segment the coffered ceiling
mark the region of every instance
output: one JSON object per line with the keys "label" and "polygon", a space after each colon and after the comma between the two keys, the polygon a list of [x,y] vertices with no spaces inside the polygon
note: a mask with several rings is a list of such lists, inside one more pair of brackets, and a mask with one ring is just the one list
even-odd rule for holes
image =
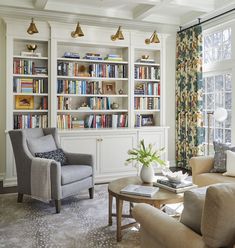
{"label": "coffered ceiling", "polygon": [[234,8],[235,4],[235,0],[0,0],[0,15],[12,15],[18,17],[29,17],[33,15],[38,17],[50,19],[63,18],[67,22],[76,22],[75,19],[82,18],[86,18],[91,21],[98,21],[103,20],[103,22],[112,20],[114,22],[118,20],[124,22],[146,23],[168,25],[174,25],[178,26],[187,24],[195,20],[200,17],[204,17],[215,13]]}

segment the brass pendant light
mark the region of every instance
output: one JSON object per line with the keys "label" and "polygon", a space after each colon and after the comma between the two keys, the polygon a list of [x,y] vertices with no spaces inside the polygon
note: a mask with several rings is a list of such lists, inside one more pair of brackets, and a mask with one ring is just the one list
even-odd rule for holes
{"label": "brass pendant light", "polygon": [[119,40],[124,40],[124,38],[123,34],[121,30],[121,26],[120,25],[115,35],[111,35],[111,40],[114,41],[118,39]]}
{"label": "brass pendant light", "polygon": [[71,32],[71,37],[76,38],[84,36],[84,34],[80,26],[79,22],[78,21],[76,28],[76,30]]}
{"label": "brass pendant light", "polygon": [[31,35],[37,33],[39,33],[37,28],[34,22],[34,19],[32,18],[30,25],[27,30],[27,33]]}
{"label": "brass pendant light", "polygon": [[160,43],[159,37],[158,36],[156,30],[155,30],[149,39],[145,39],[145,43],[147,44],[154,43]]}

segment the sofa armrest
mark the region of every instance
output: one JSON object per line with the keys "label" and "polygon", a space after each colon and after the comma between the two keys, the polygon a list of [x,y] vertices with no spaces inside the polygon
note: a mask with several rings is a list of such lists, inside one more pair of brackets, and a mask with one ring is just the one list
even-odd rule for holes
{"label": "sofa armrest", "polygon": [[58,162],[55,161],[51,163],[50,171],[51,183],[51,193],[52,199],[56,200],[60,200],[62,196],[61,187],[61,164]]}
{"label": "sofa armrest", "polygon": [[93,156],[91,154],[87,154],[73,153],[65,152],[65,156],[67,157],[68,161],[69,164],[78,165],[88,165],[93,167]]}
{"label": "sofa armrest", "polygon": [[132,214],[136,221],[140,223],[142,229],[144,229],[144,233],[150,235],[152,239],[156,240],[157,247],[161,247],[170,248],[174,247],[189,248],[187,247],[196,248],[204,248],[205,246],[201,236],[196,233],[177,220],[169,216],[165,213],[160,210],[153,207],[147,204],[141,203],[136,205],[133,209]]}
{"label": "sofa armrest", "polygon": [[212,156],[201,156],[197,157],[192,157],[189,162],[189,164],[192,169],[192,174],[193,182],[195,182],[195,176],[204,173],[208,173],[213,167],[214,157]]}

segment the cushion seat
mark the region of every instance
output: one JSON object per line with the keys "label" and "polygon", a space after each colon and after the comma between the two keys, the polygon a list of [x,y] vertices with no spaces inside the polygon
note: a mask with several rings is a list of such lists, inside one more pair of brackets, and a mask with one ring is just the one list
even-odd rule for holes
{"label": "cushion seat", "polygon": [[220,173],[203,173],[198,175],[197,176],[196,174],[194,183],[200,185],[200,186],[204,186],[219,183],[235,183],[235,177],[224,176]]}
{"label": "cushion seat", "polygon": [[91,176],[92,174],[92,167],[87,165],[63,165],[65,166],[61,166],[61,184],[63,185],[67,184],[84,179]]}

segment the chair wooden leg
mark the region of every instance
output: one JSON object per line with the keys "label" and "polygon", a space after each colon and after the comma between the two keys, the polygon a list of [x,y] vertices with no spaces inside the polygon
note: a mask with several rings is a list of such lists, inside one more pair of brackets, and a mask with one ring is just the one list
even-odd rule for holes
{"label": "chair wooden leg", "polygon": [[17,201],[18,203],[22,203],[23,199],[23,193],[18,193],[18,197]]}
{"label": "chair wooden leg", "polygon": [[55,200],[56,213],[60,213],[61,207],[61,200]]}
{"label": "chair wooden leg", "polygon": [[90,199],[93,199],[94,197],[94,187],[90,188],[89,189],[89,193]]}

